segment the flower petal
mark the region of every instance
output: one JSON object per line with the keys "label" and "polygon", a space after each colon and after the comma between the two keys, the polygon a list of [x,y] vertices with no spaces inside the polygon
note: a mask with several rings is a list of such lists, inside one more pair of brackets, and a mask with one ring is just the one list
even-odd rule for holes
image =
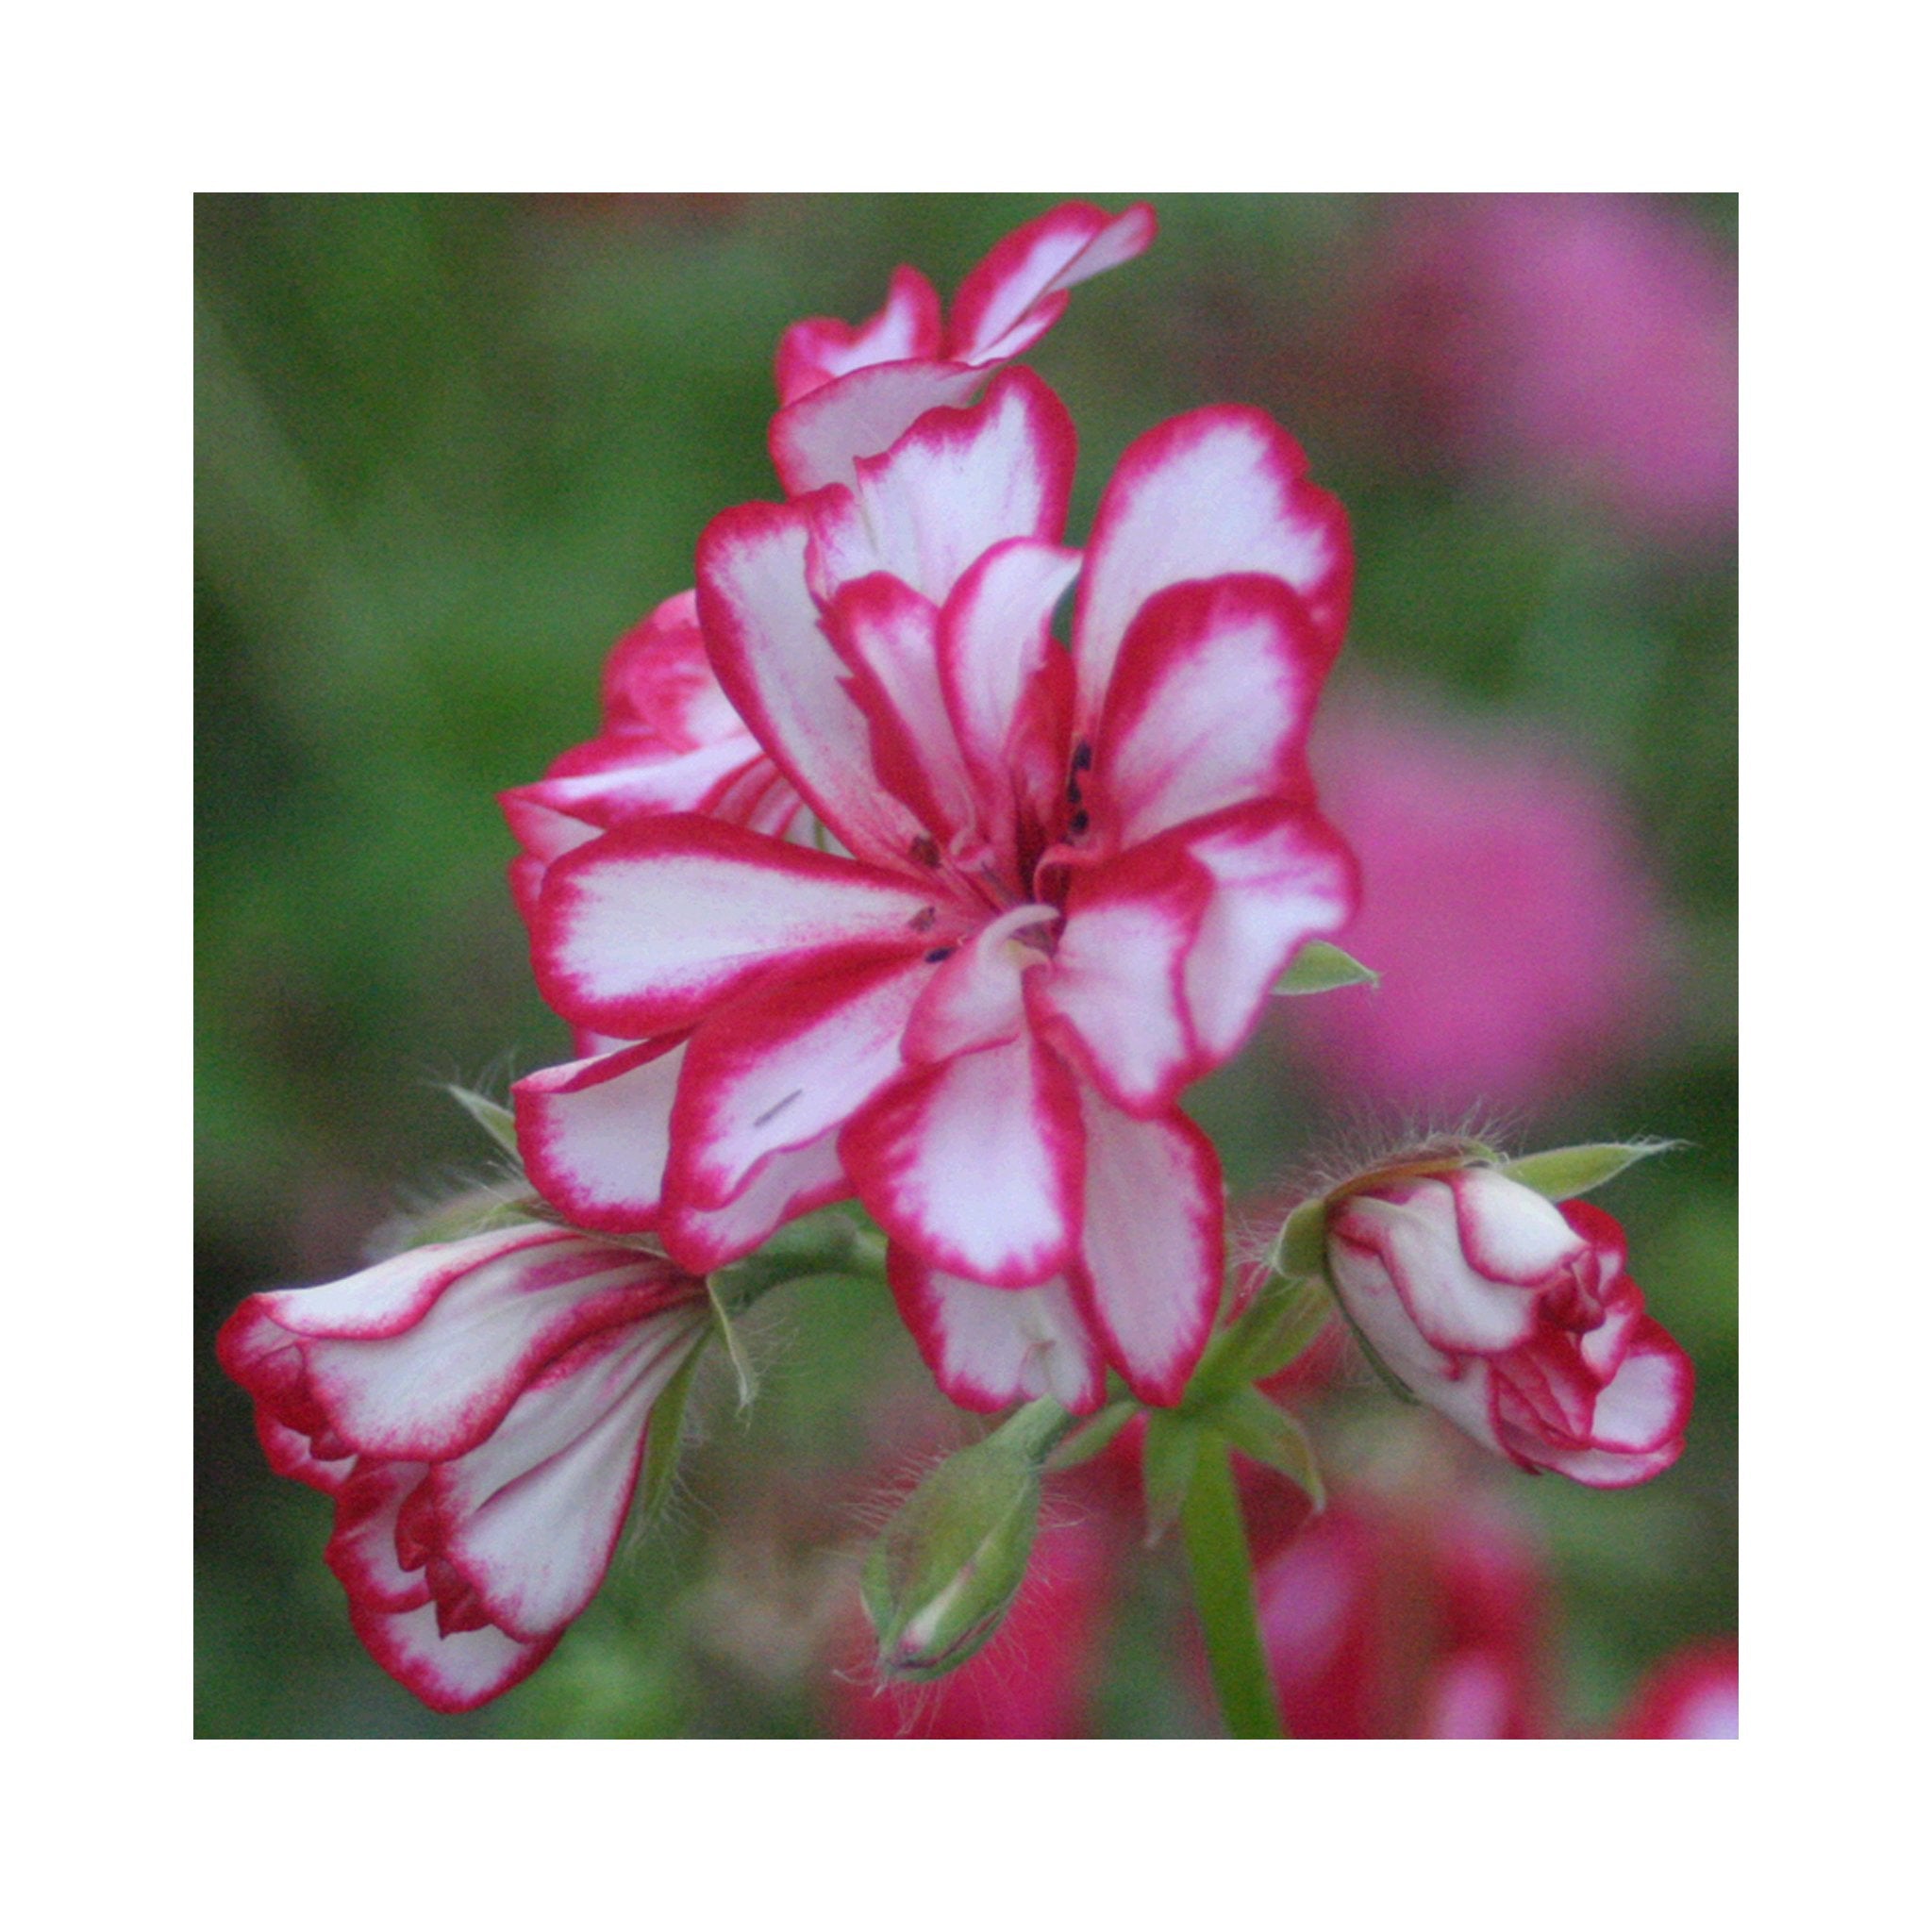
{"label": "flower petal", "polygon": [[1017,537],[1057,542],[1063,533],[1076,455],[1074,430],[1065,406],[1031,371],[1011,368],[995,378],[981,402],[970,408],[928,410],[884,453],[858,460],[852,492],[826,491],[811,500],[815,586],[822,597],[860,577],[885,572],[937,604],[943,603],[973,564],[993,546]]}
{"label": "flower petal", "polygon": [[646,1230],[654,1224],[662,1197],[673,1100],[685,1056],[686,1034],[625,1046],[621,1050],[539,1071],[515,1083],[513,1093],[519,1149],[531,1182],[578,1226],[612,1232]]}
{"label": "flower petal", "polygon": [[933,903],[915,883],[862,864],[696,817],[644,820],[609,833],[557,861],[546,883],[532,939],[537,978],[548,1005],[575,1022],[638,1041],[686,1026],[725,999],[779,972],[841,963],[849,958],[924,948],[933,920]]}
{"label": "flower petal", "polygon": [[607,1570],[635,1487],[651,1407],[702,1335],[706,1316],[700,1307],[686,1307],[586,1338],[529,1385],[496,1430],[465,1455],[433,1468],[428,1478],[438,1532],[437,1550],[473,1586],[491,1622],[526,1642],[555,1632],[584,1609]]}
{"label": "flower petal", "polygon": [[853,484],[858,459],[888,449],[921,417],[934,408],[966,404],[986,379],[987,369],[948,361],[903,361],[862,368],[830,381],[783,407],[771,422],[770,451],[787,494],[797,497],[831,484]]}
{"label": "flower petal", "polygon": [[841,1125],[903,1069],[900,1043],[909,1014],[935,970],[917,954],[908,958],[868,959],[811,977],[788,977],[739,998],[704,1024],[691,1039],[671,1119],[670,1190],[684,1208],[706,1209],[724,1206],[742,1191],[764,1161],[779,1151],[799,1147]]}
{"label": "flower petal", "polygon": [[925,276],[915,269],[903,265],[893,272],[886,302],[878,312],[854,326],[833,318],[811,318],[792,325],[782,335],[776,359],[776,385],[781,404],[791,404],[835,378],[876,364],[938,358],[941,351],[942,321],[939,295]]}
{"label": "flower petal", "polygon": [[1083,1305],[1101,1331],[1109,1359],[1142,1401],[1165,1407],[1178,1402],[1208,1340],[1224,1280],[1224,1208],[1220,1168],[1211,1141],[1178,1110],[1158,1120],[1135,1121],[1083,1083],[1080,1095],[1087,1144],[1084,1224],[1080,1257],[1071,1275]]}
{"label": "flower petal", "polygon": [[1190,1022],[1199,1050],[1196,1075],[1222,1064],[1244,1043],[1284,967],[1307,940],[1337,930],[1352,916],[1358,896],[1354,857],[1333,829],[1313,810],[1266,801],[1164,834],[1214,878],[1214,889],[1186,966],[1185,988]]}
{"label": "flower petal", "polygon": [[843,664],[824,631],[808,580],[814,515],[830,515],[825,506],[750,504],[728,509],[711,521],[700,538],[697,554],[698,602],[716,677],[751,731],[805,798],[852,852],[866,860],[900,861],[923,828],[905,806],[874,780],[869,723],[845,684]]}
{"label": "flower petal", "polygon": [[1068,202],[1027,224],[999,242],[967,277],[955,300],[947,352],[959,360],[979,363],[1021,354],[1050,328],[1066,306],[1064,291],[1100,273],[1139,257],[1156,238],[1157,223],[1151,207],[1137,203],[1116,217],[1089,203]]}
{"label": "flower petal", "polygon": [[934,1268],[896,1243],[888,1250],[888,1276],[901,1312],[937,1382],[952,1401],[974,1412],[991,1413],[1017,1403],[1049,1396],[1074,1413],[1091,1413],[1105,1398],[1105,1369],[1101,1350],[1064,1280],[1057,1277],[1038,1287],[1019,1290],[989,1287]]}
{"label": "flower petal", "polygon": [[1037,1284],[1062,1268],[1074,1243],[1079,1224],[1080,1124],[1073,1080],[1058,1058],[1023,1031],[1016,1039],[912,1073],[855,1118],[841,1141],[845,1166],[862,1200],[891,1235],[936,1266],[993,1286],[1017,1287]]}
{"label": "flower petal", "polygon": [[1691,1407],[1694,1376],[1690,1359],[1659,1323],[1645,1317],[1639,1323],[1629,1347],[1613,1379],[1597,1396],[1591,1434],[1594,1447],[1628,1454],[1650,1455],[1675,1441],[1680,1447]]}
{"label": "flower petal", "polygon": [[1142,436],[1128,449],[1108,483],[1096,516],[1074,627],[1080,728],[1090,735],[1102,708],[1123,639],[1144,602],[1169,585],[1237,574],[1279,576],[1300,594],[1332,657],[1344,628],[1353,565],[1344,512],[1335,499],[1306,480],[1307,458],[1291,437],[1258,409],[1217,406],[1174,418]]}
{"label": "flower petal", "polygon": [[1174,586],[1144,603],[1122,644],[1095,744],[1089,797],[1101,834],[1129,846],[1182,824],[1264,797],[1313,802],[1304,750],[1307,729],[1329,656],[1296,593],[1277,578],[1247,575]]}
{"label": "flower petal", "polygon": [[1214,883],[1206,870],[1172,844],[1141,849],[1075,874],[1051,968],[1034,977],[1026,996],[1039,1024],[1115,1105],[1143,1119],[1168,1113],[1181,1087],[1193,1077],[1198,1055],[1185,999],[1185,966],[1208,912]]}
{"label": "flower petal", "polygon": [[401,1507],[413,1496],[429,1472],[427,1464],[358,1458],[339,1497],[333,1532],[326,1552],[326,1560],[353,1601],[384,1612],[410,1610],[429,1601],[432,1592],[421,1567],[405,1568],[399,1558],[396,1531]]}
{"label": "flower petal", "polygon": [[671,1256],[692,1274],[708,1274],[752,1252],[786,1222],[853,1194],[837,1152],[837,1130],[830,1130],[817,1141],[768,1157],[748,1185],[732,1200],[718,1208],[693,1208],[673,1193],[663,1208],[658,1233]]}
{"label": "flower petal", "polygon": [[1546,1288],[1560,1271],[1578,1260],[1584,1245],[1558,1206],[1491,1168],[1471,1167],[1445,1176],[1441,1184],[1451,1191],[1460,1248],[1471,1263],[1492,1281]]}
{"label": "flower petal", "polygon": [[532,1674],[553,1652],[560,1632],[527,1644],[489,1624],[445,1636],[440,1627],[436,1604],[429,1602],[399,1614],[351,1599],[351,1621],[358,1638],[382,1668],[432,1709],[449,1715],[472,1710],[504,1693]]}
{"label": "flower petal", "polygon": [[1012,909],[970,937],[940,963],[915,1007],[907,1027],[903,1050],[908,1062],[929,1064],[1013,1039],[1025,1023],[1022,975],[1048,965],[1047,955],[1024,941],[1022,934],[1059,918],[1051,907],[1028,904]]}

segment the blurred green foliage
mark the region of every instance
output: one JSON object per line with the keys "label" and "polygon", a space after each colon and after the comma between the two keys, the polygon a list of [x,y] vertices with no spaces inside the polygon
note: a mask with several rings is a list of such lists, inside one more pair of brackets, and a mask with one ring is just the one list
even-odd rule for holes
{"label": "blurred green foliage", "polygon": [[[753,1324],[770,1368],[758,1407],[741,1422],[722,1386],[699,1391],[710,1434],[689,1462],[667,1530],[626,1559],[547,1669],[492,1708],[464,1720],[425,1713],[361,1655],[321,1557],[326,1504],[266,1472],[242,1398],[213,1366],[213,1329],[247,1291],[346,1273],[382,1219],[485,1162],[486,1147],[439,1083],[493,1087],[568,1048],[536,996],[502,871],[512,849],[491,797],[592,732],[603,654],[645,608],[690,583],[695,537],[720,508],[776,492],[763,447],[778,334],[800,315],[870,313],[895,262],[919,263],[943,290],[1047,197],[488,197],[203,196],[196,222],[198,1729],[204,1735],[792,1735],[820,1724],[829,1603],[845,1604],[897,1443],[967,1441],[974,1431],[933,1392],[890,1307],[829,1288]],[[1610,1191],[1655,1307],[1695,1354],[1701,1388],[1690,1452],[1667,1481],[1620,1495],[1520,1481],[1558,1566],[1574,1723],[1601,1723],[1641,1667],[1687,1637],[1735,1628],[1736,1298],[1734,557],[1642,545],[1601,517],[1397,457],[1347,396],[1321,320],[1393,209],[1382,199],[1180,196],[1160,203],[1163,235],[1148,258],[1075,295],[1073,315],[1029,359],[1065,396],[1083,437],[1073,528],[1081,532],[1119,451],[1156,420],[1211,400],[1257,403],[1292,426],[1353,515],[1359,560],[1357,617],[1337,685],[1369,674],[1497,716],[1545,720],[1583,741],[1637,817],[1683,936],[1685,1024],[1669,1052],[1536,1122],[1544,1142],[1654,1132],[1690,1144]],[[1237,1188],[1266,1188],[1330,1127],[1315,1091],[1265,1042],[1198,1094]],[[1114,1620],[1100,1719],[1117,1734],[1174,1735],[1203,1722],[1176,1670],[1179,1580],[1154,1558]],[[1676,208],[1721,253],[1734,244],[1735,207],[1719,197]]]}

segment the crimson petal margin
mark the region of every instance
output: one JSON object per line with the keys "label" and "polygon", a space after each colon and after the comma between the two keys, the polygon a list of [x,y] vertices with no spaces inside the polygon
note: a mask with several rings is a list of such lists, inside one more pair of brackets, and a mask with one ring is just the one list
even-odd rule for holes
{"label": "crimson petal margin", "polygon": [[965,405],[987,379],[990,370],[952,361],[904,361],[863,368],[831,381],[782,408],[772,422],[768,446],[786,493],[795,498],[832,484],[852,485],[858,460],[890,448],[918,419],[933,408]]}
{"label": "crimson petal margin", "polygon": [[562,857],[546,878],[533,934],[533,954],[540,989],[549,1006],[574,1023],[638,1041],[686,1027],[726,999],[782,971],[834,965],[855,957],[906,951],[922,944],[933,904],[923,889],[893,874],[708,820],[679,815],[630,824]]}
{"label": "crimson petal margin", "polygon": [[1066,291],[1095,275],[1138,258],[1155,240],[1158,226],[1152,207],[1138,202],[1114,217],[1091,203],[1063,203],[1008,236],[968,275],[955,300],[947,346],[950,354],[966,362],[986,362],[1024,353],[1058,319],[1066,305]]}
{"label": "crimson petal margin", "polygon": [[941,355],[943,327],[940,296],[928,279],[915,268],[901,265],[891,275],[887,300],[878,311],[859,325],[850,325],[835,318],[810,318],[792,325],[782,335],[776,358],[775,383],[781,405],[791,404],[834,379],[880,363],[938,359]]}

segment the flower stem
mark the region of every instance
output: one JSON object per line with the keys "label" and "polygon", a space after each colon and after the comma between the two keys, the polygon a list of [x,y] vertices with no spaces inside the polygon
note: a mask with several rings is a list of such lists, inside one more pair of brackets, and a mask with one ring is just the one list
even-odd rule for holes
{"label": "flower stem", "polygon": [[1284,1734],[1259,1633],[1249,1549],[1225,1441],[1205,1434],[1181,1511],[1181,1529],[1216,1692],[1229,1734],[1236,1738],[1281,1738]]}

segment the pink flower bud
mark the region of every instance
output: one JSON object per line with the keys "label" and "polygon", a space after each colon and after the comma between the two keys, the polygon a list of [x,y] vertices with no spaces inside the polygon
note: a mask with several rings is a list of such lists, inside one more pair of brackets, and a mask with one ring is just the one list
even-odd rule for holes
{"label": "pink flower bud", "polygon": [[1326,1260],[1336,1293],[1360,1337],[1397,1381],[1475,1440],[1533,1472],[1548,1468],[1593,1487],[1624,1487],[1668,1469],[1681,1452],[1691,1395],[1692,1367],[1670,1336],[1645,1314],[1642,1295],[1626,1272],[1624,1237],[1608,1214],[1578,1201],[1558,1206],[1492,1168],[1416,1166],[1372,1175],[1334,1198],[1328,1218]]}

